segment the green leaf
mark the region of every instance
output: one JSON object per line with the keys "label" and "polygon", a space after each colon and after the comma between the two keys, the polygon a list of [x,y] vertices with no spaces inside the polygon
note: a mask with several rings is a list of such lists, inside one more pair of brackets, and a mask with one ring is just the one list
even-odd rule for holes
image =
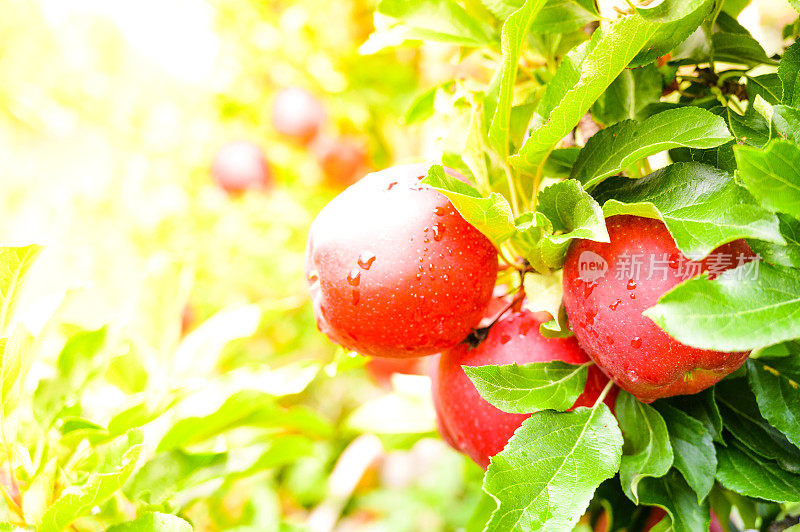
{"label": "green leaf", "polygon": [[434,105],[437,92],[444,87],[452,86],[452,81],[444,84],[435,86],[423,92],[414,99],[406,112],[404,120],[406,125],[410,125],[424,121],[433,116],[435,110]]}
{"label": "green leaf", "polygon": [[753,101],[756,96],[760,96],[768,103],[773,106],[781,103],[782,97],[782,86],[781,81],[778,75],[773,73],[754,76],[747,76],[747,90],[749,98]]}
{"label": "green leaf", "polygon": [[708,501],[698,504],[695,493],[677,471],[674,469],[662,478],[644,478],[640,484],[640,504],[660,507],[668,513],[671,521],[671,530],[678,532],[695,532],[703,530],[708,530],[710,521],[710,510]]}
{"label": "green leaf", "polygon": [[87,376],[91,371],[92,363],[96,364],[96,359],[106,340],[107,329],[104,327],[93,331],[80,331],[69,338],[60,353],[57,362],[57,367],[61,378],[65,379],[72,385],[78,387],[84,385],[87,380]]}
{"label": "green leaf", "polygon": [[723,171],[697,163],[675,163],[640,179],[634,180],[621,177],[610,179],[595,191],[595,196],[602,205],[606,217],[621,214],[628,214],[662,219],[669,230],[679,249],[688,257],[694,260],[702,259],[722,244],[742,238],[755,238],[783,244],[777,218],[757,204],[745,189],[737,185],[731,175]]}
{"label": "green leaf", "polygon": [[717,446],[718,469],[717,474],[717,480],[726,488],[746,496],[778,502],[800,502],[800,475],[790,473],[785,471],[773,462],[759,457],[748,451],[739,443],[734,441],[726,447]]}
{"label": "green leaf", "polygon": [[747,380],[739,378],[726,380],[717,385],[717,396],[726,429],[740,442],[751,451],[767,459],[774,460],[784,469],[796,473],[800,473],[800,450],[787,439],[784,435],[769,424],[761,415],[755,397],[747,387]]}
{"label": "green leaf", "polygon": [[662,90],[662,76],[654,63],[640,68],[624,69],[592,106],[591,111],[593,118],[598,122],[607,126],[611,125],[626,119],[633,119],[638,120],[644,118],[644,110],[649,104],[660,101]]}
{"label": "green leaf", "polygon": [[8,335],[10,326],[19,297],[21,291],[24,285],[25,277],[33,263],[43,248],[38,245],[30,245],[22,247],[0,247],[0,337]]}
{"label": "green leaf", "polygon": [[[521,244],[518,248],[523,255],[536,269],[540,263],[551,269],[561,268],[567,250],[572,240],[585,239],[608,243],[609,238],[605,224],[605,219],[599,204],[589,195],[576,180],[567,180],[555,183],[540,191],[538,198],[538,212],[535,218],[523,217],[517,220],[517,229],[525,235],[515,237],[514,241]],[[536,233],[536,238],[531,238],[530,233],[534,227],[541,229],[541,234]],[[544,223],[539,217],[540,213],[548,219]]]}
{"label": "green leaf", "polygon": [[800,268],[800,220],[779,213],[777,216],[779,221],[779,230],[787,245],[781,245],[760,241],[750,241],[748,242],[752,250],[761,256],[765,262],[775,265]]}
{"label": "green leaf", "polygon": [[16,407],[20,400],[24,387],[26,374],[31,362],[30,353],[35,339],[23,327],[17,326],[9,338],[0,338],[0,417],[7,418]]}
{"label": "green leaf", "polygon": [[735,152],[740,178],[744,186],[766,207],[772,210],[787,213],[800,220],[800,147],[786,140],[776,139],[768,144],[764,150],[760,150],[747,146],[736,146]]}
{"label": "green leaf", "polygon": [[713,57],[715,61],[738,64],[743,64],[750,67],[754,67],[760,64],[775,64],[775,62],[769,58],[763,48],[751,35],[731,32],[716,32],[711,35],[712,51]]}
{"label": "green leaf", "polygon": [[778,72],[783,88],[783,103],[792,107],[800,107],[800,43],[795,43],[785,51],[779,66]]}
{"label": "green leaf", "polygon": [[452,0],[382,0],[378,3],[377,10],[381,14],[401,20],[414,31],[409,36],[423,39],[467,46],[483,47],[491,44],[495,37],[490,27],[469,15],[459,4]]}
{"label": "green leaf", "polygon": [[663,402],[656,402],[656,408],[662,416],[668,428],[670,444],[674,455],[674,465],[697,495],[697,501],[700,505],[710,492],[714,484],[717,463],[713,441],[711,435],[702,422],[679,410]]}
{"label": "green leaf", "polygon": [[633,57],[655,33],[658,25],[645,20],[638,15],[624,17],[606,29],[597,30],[588,44],[571,53],[560,65],[553,79],[548,85],[537,112],[537,120],[541,125],[531,135],[518,154],[511,158],[512,162],[527,172],[541,175],[542,165],[558,142],[574,127],[595,101],[628,64]]}
{"label": "green leaf", "polygon": [[489,141],[497,152],[504,158],[509,155],[509,128],[518,63],[520,54],[531,24],[534,18],[544,5],[545,0],[526,0],[524,5],[507,19],[503,26],[501,36],[501,48],[503,56],[500,83],[496,108],[488,133]]}
{"label": "green leaf", "polygon": [[700,25],[711,10],[714,4],[713,0],[691,0],[689,1],[667,1],[657,4],[652,8],[639,7],[637,12],[646,19],[658,23],[655,34],[650,37],[644,47],[631,61],[631,66],[638,66],[647,64],[670,51],[688,38]]}
{"label": "green leaf", "polygon": [[796,409],[800,401],[800,350],[796,344],[791,344],[792,356],[777,358],[752,358],[747,362],[749,382],[754,393],[761,413],[769,422],[773,426],[779,430],[795,445],[800,447],[800,412]]}
{"label": "green leaf", "polygon": [[711,349],[731,352],[756,349],[796,338],[800,329],[800,279],[796,270],[765,264],[756,261],[729,271],[712,281],[705,277],[700,277],[684,282],[662,296],[658,304],[644,313],[680,342],[704,349]]}
{"label": "green leaf", "polygon": [[518,365],[516,364],[496,366],[491,365],[477,367],[463,366],[464,371],[471,380],[482,397],[498,408],[506,412],[525,414],[547,409],[563,411],[571,408],[585,387],[589,364],[575,365],[557,361]]}
{"label": "green leaf", "polygon": [[180,420],[165,434],[158,446],[157,451],[167,451],[204,441],[232,429],[245,426],[254,427],[299,429],[313,434],[326,435],[330,433],[331,427],[315,414],[301,407],[283,408],[277,405],[273,396],[261,392],[245,390],[231,395],[214,413],[201,417],[192,417]]}
{"label": "green leaf", "polygon": [[606,405],[601,402],[592,409],[581,407],[571,412],[557,412],[546,410],[532,414],[515,433],[504,450],[493,457],[484,479],[484,489],[500,504],[486,527],[485,531],[531,530],[570,530],[585,510],[594,492],[601,482],[613,476],[619,468],[622,445],[622,438],[615,419]]}
{"label": "green leaf", "polygon": [[623,489],[628,497],[639,505],[638,485],[645,477],[663,477],[673,465],[673,451],[664,419],[654,407],[640,402],[628,392],[621,391],[616,401],[615,412],[625,439],[625,443],[620,470],[620,478]]}
{"label": "green leaf", "polygon": [[702,423],[714,442],[723,443],[722,434],[723,422],[715,398],[715,388],[711,387],[701,392],[690,396],[678,396],[668,399],[669,404],[680,409]]}
{"label": "green leaf", "polygon": [[167,452],[158,453],[142,466],[125,489],[126,495],[133,500],[140,500],[148,504],[155,505],[162,504],[182,491],[200,484],[213,478],[217,478],[224,475],[224,465],[228,456],[224,453],[201,453],[189,454],[177,449]]}
{"label": "green leaf", "polygon": [[588,23],[600,18],[593,0],[547,0],[544,7],[536,17],[531,27],[531,31],[537,33],[555,34],[568,33],[582,27]]}
{"label": "green leaf", "polygon": [[143,436],[141,431],[133,430],[123,437],[111,443],[111,447],[97,469],[90,473],[87,480],[79,486],[74,486],[64,492],[48,509],[42,519],[41,528],[42,532],[60,532],[75,520],[83,516],[90,515],[93,508],[100,505],[107,500],[125,484],[135,468],[143,447]]}
{"label": "green leaf", "polygon": [[783,105],[775,105],[773,108],[772,124],[778,134],[792,141],[797,144],[800,144],[800,109]]}
{"label": "green leaf", "polygon": [[601,131],[591,137],[581,152],[572,170],[571,177],[578,180],[588,188],[593,187],[609,176],[618,173],[644,158],[666,150],[678,147],[701,148],[711,148],[724,144],[732,139],[723,119],[703,109],[695,107],[683,107],[662,112],[652,116],[640,124],[628,119]]}
{"label": "green leaf", "polygon": [[463,217],[497,245],[503,242],[516,232],[512,211],[508,201],[501,195],[493,191],[488,198],[482,197],[479,192],[470,185],[446,173],[441,165],[433,165],[422,183],[434,188],[446,196]]}
{"label": "green leaf", "polygon": [[149,512],[132,521],[111,526],[105,532],[192,532],[192,526],[185,520],[173,515],[156,512]]}

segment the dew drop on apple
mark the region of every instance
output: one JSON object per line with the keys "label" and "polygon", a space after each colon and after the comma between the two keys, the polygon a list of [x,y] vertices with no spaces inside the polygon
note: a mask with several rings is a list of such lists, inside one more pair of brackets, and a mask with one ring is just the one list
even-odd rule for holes
{"label": "dew drop on apple", "polygon": [[620,298],[619,300],[618,298],[615,302],[609,305],[609,309],[613,311],[615,311],[621,302]]}
{"label": "dew drop on apple", "polygon": [[631,345],[632,347],[637,349],[641,347],[642,343],[642,341],[640,337],[636,336],[631,341]]}
{"label": "dew drop on apple", "polygon": [[347,277],[348,283],[352,286],[358,286],[360,283],[360,279],[361,273],[358,269],[354,269],[350,271]]}
{"label": "dew drop on apple", "polygon": [[361,253],[358,259],[358,265],[365,270],[369,270],[376,257],[375,254],[367,251]]}
{"label": "dew drop on apple", "polygon": [[634,279],[630,279],[627,284],[627,289],[630,290],[634,290],[637,286],[637,284],[635,280]]}
{"label": "dew drop on apple", "polygon": [[434,210],[434,214],[439,216],[443,216],[445,215],[447,211],[445,207],[441,206],[437,206]]}
{"label": "dew drop on apple", "polygon": [[444,224],[439,223],[433,224],[434,240],[438,242],[442,240],[444,236],[445,228]]}
{"label": "dew drop on apple", "polygon": [[351,299],[353,305],[357,305],[359,303],[360,299],[360,291],[356,289],[355,288],[352,292]]}

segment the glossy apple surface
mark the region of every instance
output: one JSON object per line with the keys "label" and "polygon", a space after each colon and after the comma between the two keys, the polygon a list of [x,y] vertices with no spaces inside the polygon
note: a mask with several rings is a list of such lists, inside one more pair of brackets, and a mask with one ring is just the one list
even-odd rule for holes
{"label": "glossy apple surface", "polygon": [[[443,437],[450,445],[469,456],[482,467],[487,468],[490,458],[502,450],[515,431],[530,414],[514,414],[501,411],[482,398],[461,366],[469,366],[520,364],[558,360],[573,364],[583,364],[590,360],[580,348],[575,338],[546,338],[540,335],[539,328],[546,318],[525,310],[518,312],[510,311],[489,329],[486,339],[473,349],[468,344],[461,344],[439,356],[439,363],[433,375],[433,395],[440,431]],[[572,407],[593,406],[609,380],[593,365],[589,370],[585,389]],[[607,404],[613,404],[616,394],[611,392],[606,399]]]}
{"label": "glossy apple surface", "polygon": [[[663,222],[654,219],[631,216],[614,216],[606,220],[611,243],[600,243],[586,240],[576,241],[568,250],[563,273],[564,303],[571,326],[580,344],[602,370],[620,386],[645,403],[663,397],[696,393],[712,385],[741,366],[748,356],[745,352],[729,353],[698,349],[684,345],[669,336],[642,312],[655,305],[662,295],[681,282],[706,270],[715,275],[736,265],[741,258],[747,262],[754,254],[743,240],[735,241],[720,247],[701,262],[690,262],[679,250]],[[638,262],[640,266],[638,272],[632,265]]]}
{"label": "glossy apple surface", "polygon": [[479,322],[490,300],[497,273],[497,253],[492,243],[460,215],[445,196],[419,182],[427,173],[426,165],[410,165],[391,168],[368,175],[333,199],[318,215],[310,229],[307,250],[306,273],[319,329],[340,345],[363,354],[386,357],[416,357],[437,353],[462,341]]}
{"label": "glossy apple surface", "polygon": [[212,176],[215,182],[225,191],[234,194],[241,193],[249,189],[266,188],[272,185],[273,177],[263,149],[255,143],[247,141],[234,141],[224,145],[216,152],[212,165]]}

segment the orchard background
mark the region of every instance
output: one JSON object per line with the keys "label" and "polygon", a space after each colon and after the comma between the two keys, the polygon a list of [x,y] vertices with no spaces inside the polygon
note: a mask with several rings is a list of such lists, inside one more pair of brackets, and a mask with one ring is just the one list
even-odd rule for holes
{"label": "orchard background", "polygon": [[[452,449],[438,435],[425,358],[392,375],[395,365],[365,358],[335,346],[317,331],[305,277],[306,240],[311,222],[326,203],[364,173],[401,163],[442,161],[442,153],[463,153],[466,133],[473,132],[470,94],[488,86],[503,57],[495,8],[524,2],[440,2],[440,6],[462,5],[495,21],[496,46],[473,41],[490,23],[472,27],[452,18],[449,29],[464,35],[427,42],[440,28],[413,33],[398,24],[403,3],[363,1],[150,0],[137,2],[3,0],[0,4],[0,219],[0,259],[2,371],[0,375],[0,485],[3,503],[0,530],[159,531],[274,530],[351,531],[483,530],[497,504],[482,488],[485,470]],[[726,2],[764,51],[732,48],[730,60],[746,55],[749,67],[771,72],[797,32],[797,12],[781,1]],[[781,530],[796,523],[799,498],[778,502],[716,489],[709,495],[723,530]],[[250,141],[264,150],[270,176],[265,185],[231,194],[215,183],[211,170],[217,151],[231,141]],[[307,143],[281,133],[273,120],[274,99],[287,87],[302,87],[325,107],[320,129]],[[643,502],[638,510],[606,482],[576,528],[602,530],[610,524],[638,531],[662,519]],[[547,34],[532,41],[546,59],[542,67],[551,76],[565,53],[586,38]],[[672,513],[658,527],[693,530],[668,495],[650,501]],[[559,290],[552,285],[531,283],[542,295],[527,293],[537,306],[558,313]],[[608,22],[631,5],[600,5],[602,16],[575,0],[571,13]],[[800,453],[795,446],[776,458],[797,476]],[[731,428],[761,442],[762,425]],[[660,151],[636,171],[667,164]],[[617,121],[610,107],[592,109],[610,123]]]}

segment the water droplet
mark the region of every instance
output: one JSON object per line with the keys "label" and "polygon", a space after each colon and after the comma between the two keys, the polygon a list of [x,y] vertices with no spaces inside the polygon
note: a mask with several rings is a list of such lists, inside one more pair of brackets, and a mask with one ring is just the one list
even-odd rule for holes
{"label": "water droplet", "polygon": [[413,242],[412,243],[414,242],[414,238],[415,237],[411,236],[410,235],[409,242]]}
{"label": "water droplet", "polygon": [[632,347],[637,349],[641,347],[642,343],[642,341],[640,337],[636,336],[631,341],[631,345]]}
{"label": "water droplet", "polygon": [[503,334],[501,337],[501,344],[505,344],[509,342],[511,340],[511,336],[507,334]]}
{"label": "water droplet", "polygon": [[356,289],[352,291],[352,304],[356,306],[359,302],[360,298],[360,291]]}
{"label": "water droplet", "polygon": [[434,239],[437,242],[442,240],[444,236],[445,228],[444,224],[437,223],[433,225]]}
{"label": "water droplet", "polygon": [[586,319],[587,323],[591,326],[594,322],[595,318],[597,314],[596,312],[590,310],[587,313]]}
{"label": "water droplet", "polygon": [[428,227],[430,226],[425,226],[424,228],[424,232],[428,232],[430,228]]}
{"label": "water droplet", "polygon": [[634,290],[637,286],[637,284],[635,280],[634,279],[630,279],[627,284],[627,289],[630,290]]}
{"label": "water droplet", "polygon": [[422,279],[422,273],[417,273],[416,276],[417,279],[420,280]]}
{"label": "water droplet", "polygon": [[442,206],[439,206],[434,209],[434,213],[439,216],[443,216],[446,214],[447,210],[446,208]]}
{"label": "water droplet", "polygon": [[679,268],[680,258],[679,254],[675,253],[674,253],[669,256],[669,267],[673,269],[677,269]]}
{"label": "water droplet", "polygon": [[590,297],[596,285],[593,283],[584,283],[584,297]]}
{"label": "water droplet", "polygon": [[358,259],[358,265],[365,270],[369,270],[373,262],[375,261],[376,257],[373,253],[366,251],[361,253]]}
{"label": "water droplet", "polygon": [[426,237],[425,239],[424,237],[424,243],[427,244],[430,242],[430,239]]}
{"label": "water droplet", "polygon": [[392,182],[391,182],[388,187],[387,190],[391,190],[392,188],[398,184],[398,182],[396,181]]}
{"label": "water droplet", "polygon": [[630,295],[630,299],[635,300],[636,298],[636,294],[633,292],[632,292],[628,295]]}
{"label": "water droplet", "polygon": [[615,311],[621,302],[620,298],[619,300],[618,298],[615,302],[609,305],[609,309],[613,311]]}
{"label": "water droplet", "polygon": [[444,282],[448,282],[449,280],[449,276],[446,274],[445,273],[442,277],[442,279]]}
{"label": "water droplet", "polygon": [[354,269],[350,271],[347,277],[348,283],[352,286],[358,286],[360,283],[360,277],[361,273],[358,269]]}
{"label": "water droplet", "polygon": [[312,284],[318,281],[319,277],[318,271],[314,270],[310,272],[309,273],[307,279],[310,284]]}
{"label": "water droplet", "polygon": [[434,267],[433,263],[429,263],[429,270],[432,271],[433,271]]}

